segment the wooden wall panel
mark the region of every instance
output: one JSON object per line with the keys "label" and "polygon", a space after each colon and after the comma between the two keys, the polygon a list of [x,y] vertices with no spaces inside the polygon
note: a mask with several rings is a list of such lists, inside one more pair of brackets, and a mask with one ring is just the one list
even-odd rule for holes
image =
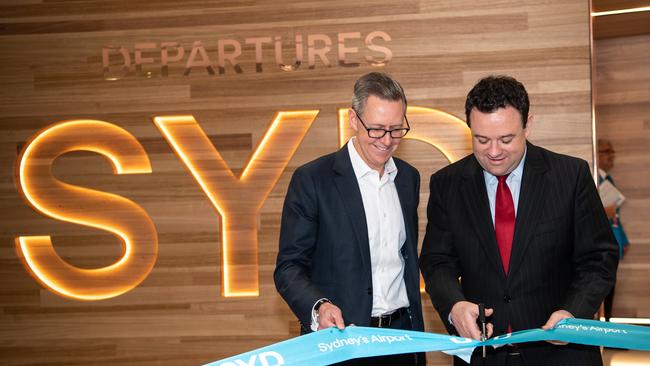
{"label": "wooden wall panel", "polygon": [[594,31],[593,36],[595,40],[610,38],[633,36],[646,34],[650,34],[650,11],[640,12],[594,17]]}
{"label": "wooden wall panel", "polygon": [[611,140],[616,152],[615,163],[611,173],[620,189],[627,198],[621,209],[621,218],[632,245],[628,253],[619,265],[618,278],[613,314],[619,317],[650,317],[650,295],[647,290],[647,280],[650,276],[650,230],[647,223],[650,219],[650,157],[647,150],[650,143],[650,73],[648,62],[650,58],[650,35],[627,37],[599,40],[594,43],[596,77],[596,116],[598,136]]}
{"label": "wooden wall panel", "polygon": [[[536,120],[530,140],[551,149],[592,160],[589,18],[589,1],[580,0],[519,1],[417,0],[402,1],[252,2],[158,0],[134,3],[115,1],[33,2],[4,2],[0,7],[0,85],[0,219],[0,355],[10,365],[71,365],[92,363],[99,365],[197,365],[291,337],[299,331],[294,317],[276,293],[272,281],[282,203],[291,174],[297,166],[338,148],[337,109],[349,107],[354,81],[364,73],[377,69],[393,74],[405,87],[410,105],[437,108],[463,118],[465,94],[480,77],[493,73],[507,73],[521,80],[529,90]],[[56,176],[67,182],[121,195],[141,205],[155,223],[159,237],[158,259],[152,272],[137,288],[121,296],[101,301],[81,302],[63,298],[48,291],[31,278],[16,255],[13,240],[20,235],[52,234],[57,253],[74,265],[91,268],[112,263],[122,253],[111,234],[46,218],[26,205],[17,192],[14,176],[16,159],[25,142],[39,130],[55,122],[82,118],[104,120],[126,129],[138,139],[147,152],[154,172],[140,175],[113,175],[109,162],[95,154],[74,153],[61,157],[53,166]],[[240,171],[278,110],[318,109],[320,113],[260,211],[258,241],[260,296],[253,298],[225,298],[221,296],[221,249],[218,214],[151,120],[156,115],[193,114],[234,172]],[[345,68],[336,64],[336,42],[338,33],[360,32],[362,37],[375,30],[388,33],[392,41],[376,41],[391,50],[394,58],[384,67],[371,67],[363,57],[382,55],[369,50],[360,38],[345,44],[360,49],[347,60],[361,65]],[[135,43],[156,42],[156,48],[142,53],[155,61],[144,65],[140,76],[132,65],[128,75],[116,81],[103,80],[102,45],[125,45],[133,62]],[[406,140],[399,154],[416,165],[422,176],[420,227],[424,230],[428,175],[448,163],[441,154],[423,143]],[[194,41],[202,41],[217,74],[213,75],[198,66],[184,77],[184,62],[171,62],[166,77],[161,77],[161,42],[177,42],[184,47],[186,61]],[[302,33],[305,61],[297,71],[283,72],[274,63],[273,45],[267,43],[262,50],[262,73],[255,72],[255,48],[245,38],[281,36],[285,63],[294,57],[294,36]],[[328,68],[317,58],[313,70],[307,67],[307,36],[324,33],[334,41]],[[233,39],[242,42],[241,75],[227,62],[222,76],[217,69],[218,40]],[[427,330],[445,332],[425,294]],[[449,356],[430,354],[431,364],[449,364]]]}
{"label": "wooden wall panel", "polygon": [[592,8],[594,12],[614,11],[616,10],[636,8],[644,7],[648,5],[647,0],[592,0]]}

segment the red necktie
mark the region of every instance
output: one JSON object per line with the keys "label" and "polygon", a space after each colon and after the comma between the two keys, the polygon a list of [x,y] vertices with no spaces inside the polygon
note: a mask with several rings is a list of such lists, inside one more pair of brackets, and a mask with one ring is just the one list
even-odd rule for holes
{"label": "red necktie", "polygon": [[514,232],[515,220],[515,211],[512,196],[506,181],[508,175],[498,176],[498,185],[496,195],[495,220],[495,227],[496,239],[506,277],[508,273],[509,264],[512,248],[512,244]]}

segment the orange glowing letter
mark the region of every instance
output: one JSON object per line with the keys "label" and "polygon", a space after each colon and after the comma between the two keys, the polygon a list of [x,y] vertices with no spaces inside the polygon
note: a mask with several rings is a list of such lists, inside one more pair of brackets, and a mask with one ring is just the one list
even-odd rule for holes
{"label": "orange glowing letter", "polygon": [[18,179],[19,191],[34,209],[54,219],[108,231],[120,239],[123,246],[123,255],[118,261],[106,267],[93,269],[83,269],[68,264],[56,253],[49,236],[21,236],[16,239],[16,248],[26,267],[45,287],[62,296],[80,300],[99,300],[118,296],[136,287],[152,271],[157,255],[157,232],[150,218],[142,208],[133,202],[120,196],[68,184],[55,178],[51,168],[55,159],[66,153],[74,151],[92,151],[108,158],[117,174],[151,173],[151,167],[147,154],[135,137],[123,129],[110,123],[92,120],[76,120],[56,124],[35,135],[26,145],[19,158]]}
{"label": "orange glowing letter", "polygon": [[154,118],[154,122],[187,167],[220,215],[222,248],[222,292],[224,296],[259,296],[258,276],[257,233],[260,209],[319,112],[315,110],[278,113],[265,135],[252,154],[240,176],[236,177],[223,158],[196,121],[193,116],[160,116]]}

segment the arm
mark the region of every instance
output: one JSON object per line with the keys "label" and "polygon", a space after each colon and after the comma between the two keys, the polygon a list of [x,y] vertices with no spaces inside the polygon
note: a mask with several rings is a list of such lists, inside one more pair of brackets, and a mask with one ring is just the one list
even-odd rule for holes
{"label": "arm", "polygon": [[573,233],[573,254],[571,259],[575,270],[569,290],[565,299],[563,309],[580,318],[591,318],[598,309],[600,304],[611,289],[615,281],[618,261],[618,246],[612,233],[609,223],[592,178],[590,174],[588,165],[585,161],[581,166],[576,183],[574,200]]}
{"label": "arm", "polygon": [[319,299],[327,297],[311,282],[312,255],[317,244],[318,220],[318,201],[313,179],[303,169],[298,169],[294,174],[289,185],[283,208],[279,244],[279,248],[274,275],[275,284],[278,291],[306,330],[310,328],[312,308]]}

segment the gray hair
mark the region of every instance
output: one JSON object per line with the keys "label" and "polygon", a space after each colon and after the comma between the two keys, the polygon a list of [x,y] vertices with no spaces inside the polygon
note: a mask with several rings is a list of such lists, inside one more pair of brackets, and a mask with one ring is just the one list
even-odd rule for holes
{"label": "gray hair", "polygon": [[402,101],[405,110],[406,112],[407,102],[404,91],[401,85],[387,74],[378,72],[371,72],[360,77],[356,82],[354,86],[354,92],[352,100],[352,108],[359,117],[363,115],[368,96],[373,95],[381,99],[391,101]]}

